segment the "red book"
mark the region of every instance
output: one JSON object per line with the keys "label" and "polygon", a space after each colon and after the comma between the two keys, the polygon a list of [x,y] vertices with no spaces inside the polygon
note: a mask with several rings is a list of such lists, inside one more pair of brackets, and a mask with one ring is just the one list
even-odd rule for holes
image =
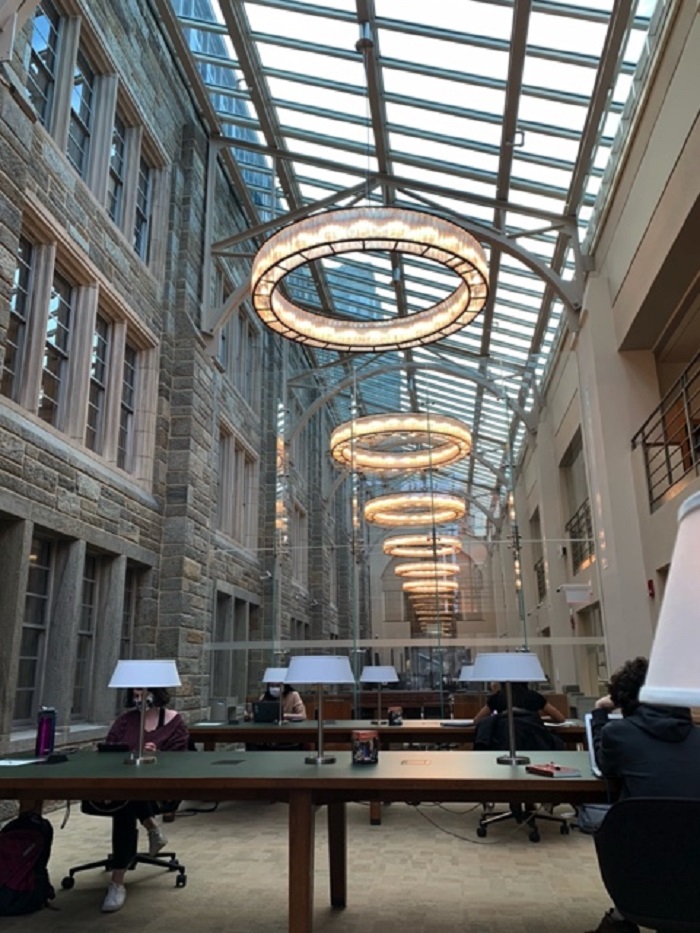
{"label": "red book", "polygon": [[526,766],[526,771],[533,774],[555,778],[568,778],[581,777],[581,773],[580,769],[560,765],[553,762],[543,764],[531,764]]}

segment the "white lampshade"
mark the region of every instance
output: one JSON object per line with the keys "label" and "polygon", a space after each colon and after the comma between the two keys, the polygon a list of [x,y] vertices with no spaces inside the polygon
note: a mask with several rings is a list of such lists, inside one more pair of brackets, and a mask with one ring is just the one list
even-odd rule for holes
{"label": "white lampshade", "polygon": [[459,681],[473,681],[477,678],[474,677],[474,663],[469,665],[463,665],[460,671],[460,673],[457,679]]}
{"label": "white lampshade", "polygon": [[285,683],[287,676],[288,668],[284,667],[269,667],[265,669],[262,679],[262,682],[267,684],[274,683]]}
{"label": "white lampshade", "polygon": [[503,652],[501,653],[481,653],[477,655],[470,678],[477,681],[523,682],[533,682],[545,680],[544,672],[537,656],[529,652]]}
{"label": "white lampshade", "polygon": [[700,667],[697,662],[700,651],[700,622],[698,615],[700,604],[700,575],[698,571],[698,555],[700,547],[700,492],[688,498],[680,507],[678,515],[679,525],[659,620],[650,656],[646,681],[640,692],[639,700],[646,703],[676,706],[700,706]]}
{"label": "white lampshade", "polygon": [[393,665],[369,665],[363,667],[359,680],[362,683],[377,683],[381,684],[385,683],[398,682],[399,678]]}
{"label": "white lampshade", "polygon": [[118,660],[111,679],[108,686],[115,688],[146,688],[180,686],[181,682],[175,660],[129,660]]}
{"label": "white lampshade", "polygon": [[291,658],[287,671],[287,682],[295,684],[335,684],[354,683],[355,679],[348,658],[340,656],[298,656]]}

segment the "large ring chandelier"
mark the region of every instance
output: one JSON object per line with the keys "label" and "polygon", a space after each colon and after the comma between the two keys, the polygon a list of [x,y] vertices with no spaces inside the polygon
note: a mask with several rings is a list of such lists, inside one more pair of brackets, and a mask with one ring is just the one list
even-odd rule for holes
{"label": "large ring chandelier", "polygon": [[[310,346],[341,351],[360,352],[407,348],[434,342],[466,326],[484,308],[489,292],[487,263],[481,244],[457,224],[424,212],[391,207],[356,207],[319,213],[285,227],[268,239],[254,258],[251,279],[251,296],[254,309],[266,325],[283,336]],[[306,310],[284,296],[279,287],[284,278],[295,269],[312,261],[346,252],[388,251],[407,253],[442,264],[456,273],[462,281],[445,299],[425,309],[405,316],[379,320],[348,320]]]}
{"label": "large ring chandelier", "polygon": [[398,535],[387,537],[382,544],[383,553],[394,557],[411,558],[435,558],[447,556],[462,552],[462,543],[460,537],[449,535]]}
{"label": "large ring chandelier", "polygon": [[453,580],[439,579],[433,580],[410,580],[403,583],[402,586],[403,591],[409,594],[422,593],[435,593],[439,594],[452,593],[456,593],[459,589],[459,583]]}
{"label": "large ring chandelier", "polygon": [[353,419],[338,426],[331,434],[330,451],[334,460],[340,465],[368,472],[429,469],[447,466],[467,456],[473,447],[469,429],[456,418],[430,413],[403,412],[384,415],[372,415]]}
{"label": "large ring chandelier", "polygon": [[401,577],[424,578],[444,578],[458,575],[460,568],[455,564],[436,561],[422,561],[418,562],[408,562],[395,565],[395,574]]}
{"label": "large ring chandelier", "polygon": [[450,494],[438,494],[409,492],[383,495],[367,501],[364,506],[364,518],[368,522],[388,527],[434,525],[458,520],[463,517],[466,511],[465,501],[458,496]]}

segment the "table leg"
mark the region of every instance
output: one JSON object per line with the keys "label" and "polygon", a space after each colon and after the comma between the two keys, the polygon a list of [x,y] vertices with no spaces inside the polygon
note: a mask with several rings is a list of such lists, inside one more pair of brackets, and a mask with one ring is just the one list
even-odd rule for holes
{"label": "table leg", "polygon": [[381,801],[373,800],[369,804],[370,825],[381,825],[382,821],[382,805]]}
{"label": "table leg", "polygon": [[334,908],[345,908],[347,899],[347,835],[346,806],[344,802],[328,804],[328,833],[331,905]]}
{"label": "table leg", "polygon": [[289,802],[289,837],[288,842],[289,876],[288,880],[289,896],[289,933],[311,933],[313,920],[315,812],[310,791],[295,790],[290,793]]}

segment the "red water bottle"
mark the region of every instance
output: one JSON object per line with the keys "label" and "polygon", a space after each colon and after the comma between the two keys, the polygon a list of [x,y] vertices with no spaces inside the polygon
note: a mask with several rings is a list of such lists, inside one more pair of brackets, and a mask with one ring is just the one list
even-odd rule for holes
{"label": "red water bottle", "polygon": [[38,714],[35,753],[35,757],[43,757],[52,753],[54,749],[55,736],[56,714],[55,708],[42,706]]}

